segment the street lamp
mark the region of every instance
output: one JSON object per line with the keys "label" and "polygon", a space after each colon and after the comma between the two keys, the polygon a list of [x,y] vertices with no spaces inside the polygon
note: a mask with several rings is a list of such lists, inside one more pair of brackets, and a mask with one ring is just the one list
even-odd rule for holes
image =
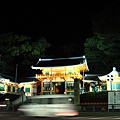
{"label": "street lamp", "polygon": [[112,87],[113,75],[107,75],[107,81],[109,81],[111,86],[111,90],[112,92]]}
{"label": "street lamp", "polygon": [[85,60],[85,56],[83,56],[84,60],[83,58],[83,78],[82,82],[83,80],[82,85],[83,83],[82,88],[82,93],[84,93],[84,88],[85,90],[84,86],[85,88],[84,84],[84,80],[85,72],[84,73],[85,68],[84,64]]}
{"label": "street lamp", "polygon": [[18,64],[16,64],[16,68],[15,77],[15,92],[17,91],[17,87],[16,89],[17,86],[16,84],[17,80],[17,74]]}
{"label": "street lamp", "polygon": [[82,92],[83,94],[84,92],[84,66],[83,68],[83,78],[82,82],[83,80]]}

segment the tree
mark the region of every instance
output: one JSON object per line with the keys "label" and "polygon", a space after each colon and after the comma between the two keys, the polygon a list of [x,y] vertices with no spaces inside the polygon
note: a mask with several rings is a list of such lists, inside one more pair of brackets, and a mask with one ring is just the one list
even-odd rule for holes
{"label": "tree", "polygon": [[[12,73],[13,76],[14,74],[14,68],[17,63],[19,68],[20,66],[21,70],[19,70],[19,73],[22,74],[21,72],[22,72],[24,68],[29,67],[34,63],[34,60],[38,59],[40,57],[45,57],[45,50],[50,47],[50,45],[46,40],[46,39],[41,37],[41,38],[36,41],[32,41],[30,37],[28,35],[28,37],[24,35],[15,35],[12,33],[9,33],[5,34],[0,34],[0,48],[1,60],[0,62],[1,70],[0,72],[7,73]],[[24,70],[23,74],[25,72]]]}
{"label": "tree", "polygon": [[120,65],[119,67],[120,62],[119,57],[120,59],[120,55],[118,51],[119,51],[120,47],[119,45],[120,41],[120,12],[119,14],[120,9],[120,5],[118,0],[116,0],[116,1],[109,5],[108,6],[106,9],[104,9],[100,12],[96,14],[93,18],[93,30],[94,36],[86,39],[86,41],[84,45],[85,49],[84,50],[85,54],[88,59],[88,63],[90,66],[91,71],[94,72],[108,73],[110,71],[111,67],[117,67],[118,70],[120,70]]}

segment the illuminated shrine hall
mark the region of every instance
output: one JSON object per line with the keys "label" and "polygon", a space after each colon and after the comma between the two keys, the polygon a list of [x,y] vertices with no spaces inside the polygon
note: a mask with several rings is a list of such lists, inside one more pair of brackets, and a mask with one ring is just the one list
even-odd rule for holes
{"label": "illuminated shrine hall", "polygon": [[[87,63],[87,60],[85,56],[82,56],[78,57],[74,57],[64,58],[46,59],[39,59],[37,63],[34,65],[30,67],[34,70],[36,70],[36,79],[39,80],[37,87],[38,94],[74,94],[74,80],[77,79],[81,80],[82,82],[83,77],[83,73],[89,71]],[[80,86],[81,88],[81,83]]]}

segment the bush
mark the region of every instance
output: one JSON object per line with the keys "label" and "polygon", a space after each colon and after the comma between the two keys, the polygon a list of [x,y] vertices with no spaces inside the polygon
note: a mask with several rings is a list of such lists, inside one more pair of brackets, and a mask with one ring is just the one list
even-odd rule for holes
{"label": "bush", "polygon": [[85,93],[80,95],[80,101],[81,103],[86,102],[108,102],[108,92],[106,91],[102,92],[95,92],[97,93],[93,92]]}

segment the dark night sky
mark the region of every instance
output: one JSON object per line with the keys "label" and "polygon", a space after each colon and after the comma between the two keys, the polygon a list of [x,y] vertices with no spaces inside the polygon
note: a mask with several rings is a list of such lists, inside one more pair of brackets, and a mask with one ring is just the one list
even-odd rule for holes
{"label": "dark night sky", "polygon": [[67,1],[67,0],[63,2],[61,1],[53,1],[55,2],[49,0],[44,2],[40,0],[0,0],[0,33],[4,33],[13,32],[14,34],[30,36],[32,40],[36,40],[40,37],[45,37],[48,42],[55,47],[52,52],[56,51],[58,52],[59,50],[55,48],[60,48],[60,46],[69,44],[70,43],[79,42],[80,46],[80,51],[82,51],[80,54],[81,55],[83,51],[86,38],[93,36],[92,27],[92,17],[98,12],[107,6],[109,3],[115,1],[113,0],[79,0],[76,2],[71,1]]}
{"label": "dark night sky", "polygon": [[0,33],[3,33],[12,32],[19,35],[23,34],[27,36],[29,36],[34,40],[35,40],[39,37],[45,37],[47,41],[54,45],[58,45],[56,44],[63,45],[67,44],[71,41],[72,42],[70,43],[79,41],[81,45],[82,48],[84,43],[86,38],[91,36],[93,35],[92,30],[92,19],[93,15],[100,11],[102,9],[106,7],[110,2],[115,0],[79,0],[79,2],[67,1],[62,2],[60,1],[54,2],[48,1],[50,2],[45,2],[38,0],[23,0],[25,1],[19,0],[1,0],[0,3]]}

